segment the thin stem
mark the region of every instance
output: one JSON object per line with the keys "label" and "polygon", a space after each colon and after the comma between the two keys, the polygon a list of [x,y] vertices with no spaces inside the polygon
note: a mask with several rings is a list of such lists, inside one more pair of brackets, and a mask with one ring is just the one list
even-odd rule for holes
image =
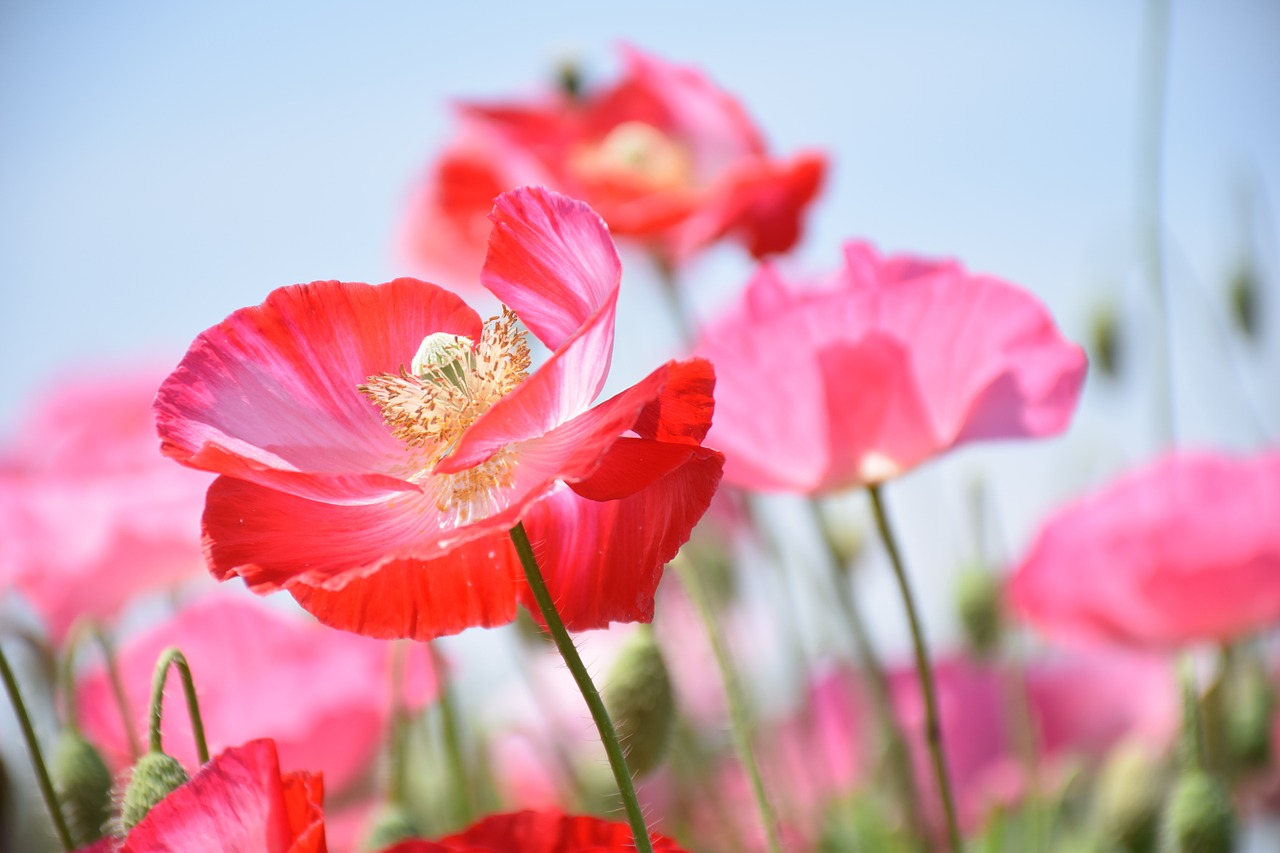
{"label": "thin stem", "polygon": [[960,853],[962,846],[954,801],[941,740],[941,729],[933,673],[923,630],[900,553],[886,516],[879,485],[869,485],[868,489],[878,529],[891,561],[908,619],[913,641],[917,671],[925,706],[926,738],[946,819],[949,844],[952,853]]}
{"label": "thin stem", "polygon": [[457,816],[461,825],[469,825],[476,813],[473,788],[463,752],[456,698],[451,682],[446,675],[447,665],[436,644],[430,643],[428,647],[439,688],[438,700],[441,716],[442,735],[451,772],[454,779],[457,799],[455,804],[460,812]]}
{"label": "thin stem", "polygon": [[873,706],[885,745],[885,754],[908,824],[905,828],[918,848],[923,847],[923,840],[918,836],[925,824],[919,801],[906,740],[894,709],[888,679],[871,634],[852,594],[843,583],[842,560],[816,500],[811,497],[807,502],[829,553],[832,583],[835,587],[835,596],[853,639],[859,667],[868,686]]}
{"label": "thin stem", "polygon": [[176,666],[182,679],[185,698],[200,765],[206,764],[209,760],[209,753],[195,689],[188,662],[177,647],[170,647],[163,652],[158,662],[154,673],[149,712],[149,747],[152,752],[162,752],[161,723],[164,688],[171,665]]}
{"label": "thin stem", "polygon": [[103,654],[109,684],[120,715],[131,759],[135,763],[140,756],[140,745],[112,643],[102,629],[92,622],[85,620],[76,623],[65,646],[60,673],[61,690],[68,725],[79,728],[78,697],[75,689],[74,668],[75,658],[86,635],[94,638]]}
{"label": "thin stem", "polygon": [[653,260],[661,287],[677,329],[681,344],[687,351],[696,341],[696,329],[686,311],[674,265],[669,259],[655,252],[653,256]]}
{"label": "thin stem", "polygon": [[111,689],[120,714],[125,731],[131,759],[135,762],[141,755],[141,747],[132,716],[132,711],[128,700],[113,643],[100,626],[92,625],[90,630],[101,648]]}
{"label": "thin stem", "polygon": [[510,536],[520,558],[527,580],[548,630],[584,698],[601,738],[632,830],[633,840],[639,853],[653,853],[653,847],[618,737],[604,704],[556,609],[541,572],[523,524],[519,522],[510,530]]}
{"label": "thin stem", "polygon": [[403,689],[406,649],[403,643],[393,643],[391,650],[390,672],[391,710],[388,738],[389,760],[387,797],[389,802],[402,807],[406,806],[405,797],[406,780],[405,757],[408,749],[407,736],[408,716],[403,699]]}
{"label": "thin stem", "polygon": [[768,848],[773,853],[778,853],[781,849],[777,831],[777,818],[768,798],[752,746],[751,723],[748,705],[736,667],[719,631],[707,592],[695,569],[687,563],[677,563],[679,575],[702,620],[725,687],[731,723],[731,732],[739,758],[747,774],[765,832]]}
{"label": "thin stem", "polygon": [[72,851],[75,845],[61,808],[26,707],[21,697],[15,677],[2,647],[0,647],[0,676],[3,680],[20,725],[31,759],[44,800],[53,820],[60,841],[65,851]]}

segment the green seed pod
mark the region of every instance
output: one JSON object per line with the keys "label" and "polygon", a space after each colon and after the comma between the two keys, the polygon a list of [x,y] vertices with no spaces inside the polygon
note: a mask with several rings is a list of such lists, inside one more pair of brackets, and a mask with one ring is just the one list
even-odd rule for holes
{"label": "green seed pod", "polygon": [[1163,771],[1145,747],[1135,743],[1128,743],[1119,747],[1111,754],[1100,775],[1093,805],[1094,821],[1101,839],[1118,851],[1125,853],[1150,853],[1155,847],[1161,805],[1166,786]]}
{"label": "green seed pod", "polygon": [[961,573],[956,586],[956,606],[967,643],[974,654],[979,657],[988,657],[998,650],[1003,634],[1002,586],[1001,579],[990,571],[982,567],[973,567]]}
{"label": "green seed pod", "polygon": [[605,701],[625,752],[629,769],[638,776],[644,775],[656,768],[664,756],[671,736],[675,715],[673,691],[667,667],[650,628],[643,625],[625,644],[607,679],[604,694]]}
{"label": "green seed pod", "polygon": [[394,803],[385,803],[378,811],[371,823],[363,844],[363,849],[370,851],[379,851],[405,840],[420,837],[421,833],[415,822],[403,807]]}
{"label": "green seed pod", "polygon": [[1230,853],[1234,848],[1236,821],[1231,795],[1219,779],[1201,770],[1188,770],[1179,775],[1165,807],[1160,829],[1160,853]]}
{"label": "green seed pod", "polygon": [[1122,365],[1122,351],[1123,341],[1121,325],[1114,308],[1108,305],[1104,305],[1095,310],[1090,323],[1090,349],[1093,363],[1103,375],[1110,379],[1115,379],[1119,376]]}
{"label": "green seed pod", "polygon": [[1241,265],[1232,277],[1229,287],[1228,296],[1231,315],[1235,325],[1243,334],[1247,340],[1256,342],[1260,338],[1259,286],[1258,277],[1252,265],[1247,263]]}
{"label": "green seed pod", "polygon": [[161,752],[148,752],[134,766],[129,783],[125,790],[121,808],[121,818],[123,830],[128,833],[142,820],[151,809],[168,795],[188,781],[188,775],[175,758]]}
{"label": "green seed pod", "polygon": [[78,846],[87,845],[101,838],[110,815],[113,779],[98,750],[74,727],[63,728],[55,747],[51,768],[51,773],[62,809],[73,838]]}

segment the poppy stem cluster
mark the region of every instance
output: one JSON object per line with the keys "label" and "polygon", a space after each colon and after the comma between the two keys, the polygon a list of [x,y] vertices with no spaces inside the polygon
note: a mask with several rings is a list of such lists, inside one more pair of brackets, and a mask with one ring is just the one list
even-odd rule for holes
{"label": "poppy stem cluster", "polygon": [[530,588],[546,626],[587,705],[606,751],[632,831],[637,851],[641,853],[653,853],[653,847],[618,736],[603,701],[559,615],[541,572],[523,523],[519,522],[511,529],[510,534]]}

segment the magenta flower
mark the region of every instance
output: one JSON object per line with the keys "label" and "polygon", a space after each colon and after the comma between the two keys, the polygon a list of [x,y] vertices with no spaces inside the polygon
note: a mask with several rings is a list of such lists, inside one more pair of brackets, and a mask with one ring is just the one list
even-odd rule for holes
{"label": "magenta flower", "polygon": [[844,268],[823,286],[803,288],[790,285],[767,264],[754,276],[741,303],[708,330],[696,351],[715,362],[718,380],[716,420],[708,440],[726,453],[725,478],[747,488],[817,493],[886,481],[955,446],[978,440],[1053,435],[1065,429],[1074,410],[1087,363],[1082,348],[1063,339],[1043,305],[1029,293],[992,277],[970,274],[955,262],[931,262],[903,256],[882,258],[867,243],[847,243]]}
{"label": "magenta flower", "polygon": [[[653,594],[662,571],[705,510],[718,483],[722,457],[699,444],[711,421],[713,374],[703,359],[668,363],[608,401],[593,405],[608,375],[621,267],[604,223],[586,205],[542,189],[520,189],[498,198],[482,282],[510,308],[486,323],[453,293],[417,280],[401,279],[379,286],[328,282],[278,289],[260,306],[243,309],[200,335],[157,397],[156,414],[164,452],[183,463],[222,474],[209,490],[203,529],[210,568],[221,579],[239,575],[258,593],[285,589],[324,623],[371,636],[426,638],[512,621],[518,599],[533,605],[508,530],[524,522],[561,616],[572,631],[652,618]],[[548,360],[532,373],[524,327],[552,351]]]}
{"label": "magenta flower", "polygon": [[1270,452],[1247,458],[1202,452],[1171,454],[1146,467],[1124,475],[1104,489],[1064,507],[1046,522],[1010,581],[1010,596],[1017,613],[1041,630],[1058,638],[1170,649],[1190,643],[1227,641],[1280,623],[1280,454]]}
{"label": "magenta flower", "polygon": [[43,619],[53,640],[60,641],[78,615],[109,623],[133,597],[198,574],[203,566],[199,535],[199,518],[210,476],[172,466],[156,449],[150,406],[164,374],[158,372],[136,371],[122,374],[95,373],[93,377],[54,385],[22,424],[12,444],[0,452],[0,583],[21,593]]}

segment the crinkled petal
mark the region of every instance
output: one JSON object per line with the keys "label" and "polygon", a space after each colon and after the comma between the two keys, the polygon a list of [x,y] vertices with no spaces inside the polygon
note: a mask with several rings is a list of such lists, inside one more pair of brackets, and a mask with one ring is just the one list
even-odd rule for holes
{"label": "crinkled petal", "polygon": [[402,278],[381,286],[326,281],[277,289],[259,306],[242,309],[199,336],[160,390],[154,407],[164,452],[184,464],[259,483],[302,496],[337,501],[379,500],[413,487],[404,482],[403,447],[384,425],[378,408],[355,389],[374,374],[395,373],[411,359],[425,336],[439,331],[479,338],[480,318],[456,296],[431,284]]}

